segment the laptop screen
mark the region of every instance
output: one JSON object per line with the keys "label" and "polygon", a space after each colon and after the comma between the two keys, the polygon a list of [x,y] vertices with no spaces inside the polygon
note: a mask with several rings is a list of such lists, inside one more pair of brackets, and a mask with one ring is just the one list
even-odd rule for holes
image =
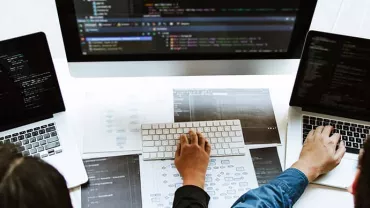
{"label": "laptop screen", "polygon": [[297,77],[290,104],[293,106],[298,106],[311,111],[321,113],[325,113],[331,115],[363,120],[370,120],[370,40],[339,35],[311,31],[307,37],[305,48],[302,57]]}
{"label": "laptop screen", "polygon": [[65,110],[63,101],[52,60],[46,38],[43,33],[34,34],[0,42],[0,131],[6,130],[12,128],[27,124],[49,116],[55,113],[60,112]]}

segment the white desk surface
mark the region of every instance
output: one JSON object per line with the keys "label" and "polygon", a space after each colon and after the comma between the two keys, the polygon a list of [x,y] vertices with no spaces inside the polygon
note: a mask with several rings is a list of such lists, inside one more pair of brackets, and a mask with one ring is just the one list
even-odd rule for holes
{"label": "white desk surface", "polygon": [[[295,77],[294,75],[270,75],[238,76],[193,77],[167,77],[145,78],[92,78],[86,79],[78,78],[74,78],[70,76],[67,63],[64,59],[55,59],[54,62],[57,72],[67,110],[67,114],[70,118],[69,121],[74,123],[76,140],[82,153],[82,140],[83,128],[80,119],[86,91],[102,90],[112,94],[113,97],[121,95],[117,88],[125,88],[129,90],[133,88],[140,88],[145,95],[145,90],[149,88],[161,90],[171,90],[175,88],[269,88],[281,139],[282,145],[278,147],[281,163],[285,165],[285,151],[286,131],[289,106],[288,104]],[[310,185],[306,192],[298,202],[295,207],[353,207],[352,196],[345,191],[314,185]],[[75,208],[81,207],[80,202],[80,191],[78,189],[71,194]],[[90,157],[93,155],[83,155],[83,157]],[[169,106],[169,110],[173,110],[173,106]],[[101,154],[95,154],[95,156],[104,156]]]}

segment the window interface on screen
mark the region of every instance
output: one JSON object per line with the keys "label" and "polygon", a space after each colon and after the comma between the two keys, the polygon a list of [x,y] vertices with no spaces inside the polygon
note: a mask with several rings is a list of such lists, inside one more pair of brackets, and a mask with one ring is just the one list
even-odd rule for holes
{"label": "window interface on screen", "polygon": [[205,0],[74,0],[82,54],[86,55],[141,54],[197,53],[287,53],[299,6],[299,0],[260,0],[256,1],[236,0],[223,1]]}

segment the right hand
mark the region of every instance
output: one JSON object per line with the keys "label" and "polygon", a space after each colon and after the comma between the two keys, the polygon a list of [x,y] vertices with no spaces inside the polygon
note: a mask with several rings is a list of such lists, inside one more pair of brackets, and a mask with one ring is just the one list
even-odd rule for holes
{"label": "right hand", "polygon": [[[303,172],[307,177],[310,182],[314,181],[318,177],[323,174],[325,174],[332,170],[339,165],[346,151],[345,146],[343,140],[338,144],[340,140],[340,134],[337,133],[330,137],[331,132],[333,131],[333,127],[329,126],[324,127],[320,125],[316,130],[312,130],[308,135],[302,149],[299,160],[291,168],[295,168]],[[337,145],[339,146],[337,150]]]}

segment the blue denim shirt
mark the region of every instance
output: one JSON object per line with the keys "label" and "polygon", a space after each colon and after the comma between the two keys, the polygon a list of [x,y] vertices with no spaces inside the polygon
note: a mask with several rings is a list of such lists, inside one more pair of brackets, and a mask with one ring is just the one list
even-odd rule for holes
{"label": "blue denim shirt", "polygon": [[307,177],[300,171],[293,168],[288,169],[275,179],[268,184],[262,186],[256,189],[250,191],[245,194],[241,197],[234,203],[233,208],[291,208],[300,197],[303,193],[309,183]]}

